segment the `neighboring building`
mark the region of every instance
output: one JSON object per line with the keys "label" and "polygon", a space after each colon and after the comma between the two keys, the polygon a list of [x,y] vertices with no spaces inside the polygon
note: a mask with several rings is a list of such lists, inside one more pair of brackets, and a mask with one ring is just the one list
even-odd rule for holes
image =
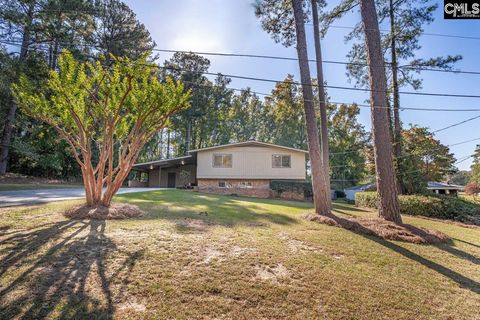
{"label": "neighboring building", "polygon": [[344,189],[345,195],[348,200],[356,201],[355,200],[355,194],[359,192],[363,192],[373,189],[371,188],[375,188],[375,183],[371,183],[369,184],[365,184],[359,185]]}
{"label": "neighboring building", "polygon": [[[171,188],[189,186],[196,186],[198,191],[225,194],[233,194],[266,198],[271,196],[270,185],[270,180],[283,180],[306,181],[306,159],[307,151],[266,143],[254,141],[236,143],[194,150],[189,151],[189,155],[182,157],[135,164],[133,170],[148,173],[148,181],[144,184],[149,187],[158,187]],[[130,186],[138,186],[138,182],[130,181]]]}
{"label": "neighboring building", "polygon": [[460,192],[464,191],[464,187],[462,186],[445,183],[437,182],[428,182],[427,186],[427,190],[437,194],[450,195],[454,195],[454,196],[458,195],[458,192]]}

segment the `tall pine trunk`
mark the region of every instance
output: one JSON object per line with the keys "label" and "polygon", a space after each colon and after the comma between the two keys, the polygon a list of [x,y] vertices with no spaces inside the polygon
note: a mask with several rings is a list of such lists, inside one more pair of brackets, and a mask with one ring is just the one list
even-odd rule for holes
{"label": "tall pine trunk", "polygon": [[[318,88],[320,115],[320,126],[321,148],[324,173],[323,172],[324,183],[329,194],[331,193],[330,180],[329,153],[328,127],[326,93],[325,93],[323,73],[321,45],[320,41],[319,22],[317,2],[316,0],[311,0],[314,32],[314,38],[316,58],[316,63]],[[329,197],[328,205],[331,207],[331,198]]]}
{"label": "tall pine trunk", "polygon": [[379,195],[379,204],[378,208],[380,217],[393,222],[398,223],[402,222],[398,200],[397,188],[392,151],[392,145],[388,119],[387,94],[386,96],[387,83],[381,45],[379,28],[376,10],[374,0],[361,0],[360,3],[363,27],[365,34],[370,82],[370,92],[372,123],[372,129],[374,144],[374,151],[376,170],[377,187]]}
{"label": "tall pine trunk", "polygon": [[395,17],[393,0],[389,0],[389,16],[390,22],[391,44],[391,57],[392,79],[393,103],[393,130],[394,152],[396,160],[397,166],[397,184],[399,193],[403,193],[404,189],[401,178],[401,169],[399,161],[400,161],[402,152],[401,129],[400,114],[399,110],[400,106],[400,100],[398,78],[398,65],[397,56],[396,41]]}
{"label": "tall pine trunk", "polygon": [[[12,100],[5,119],[4,126],[0,143],[0,175],[4,175],[6,172],[8,163],[9,155],[9,150],[11,143],[13,131],[17,108],[17,104]],[[21,69],[27,57],[28,49],[31,40],[30,29],[33,22],[33,18],[35,5],[35,2],[30,2],[28,9],[26,19],[23,29],[22,44],[20,51],[19,60],[18,64]]]}
{"label": "tall pine trunk", "polygon": [[331,213],[330,202],[330,195],[325,184],[326,179],[323,167],[319,141],[319,137],[313,100],[313,93],[309,66],[308,61],[307,47],[304,23],[304,14],[302,6],[302,0],[293,0],[293,5],[297,43],[297,52],[299,64],[304,102],[304,109],[307,132],[307,136],[311,166],[313,195],[316,214],[327,215]]}

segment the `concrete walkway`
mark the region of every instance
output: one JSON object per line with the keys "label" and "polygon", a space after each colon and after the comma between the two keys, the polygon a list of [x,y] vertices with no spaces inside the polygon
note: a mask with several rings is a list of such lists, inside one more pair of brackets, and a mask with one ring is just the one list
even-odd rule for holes
{"label": "concrete walkway", "polygon": [[[74,199],[84,197],[85,193],[84,188],[62,188],[60,189],[45,189],[27,190],[5,191],[0,191],[0,207],[5,207],[43,203],[65,200]],[[142,192],[149,191],[160,190],[163,188],[121,188],[116,194],[120,194],[136,192]]]}

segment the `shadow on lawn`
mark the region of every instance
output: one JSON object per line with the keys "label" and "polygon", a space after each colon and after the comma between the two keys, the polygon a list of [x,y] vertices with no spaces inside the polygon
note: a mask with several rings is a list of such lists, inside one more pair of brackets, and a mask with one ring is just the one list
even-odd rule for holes
{"label": "shadow on lawn", "polygon": [[[335,216],[333,219],[341,226],[372,241],[373,241],[400,254],[429,268],[445,276],[454,281],[462,287],[470,290],[480,295],[480,283],[461,274],[437,263],[421,256],[401,246],[387,240],[371,235],[371,230],[366,228],[354,220],[350,220]],[[460,258],[468,260],[475,264],[479,264],[479,260],[477,257],[453,247],[451,242],[436,245],[436,247],[452,254]],[[416,229],[417,233],[420,229],[410,225],[404,225],[411,229]]]}
{"label": "shadow on lawn", "polygon": [[[262,206],[266,205],[279,206],[296,209],[300,206],[305,206],[307,211],[308,204],[300,202],[295,204],[291,202],[266,199],[260,199],[187,192],[179,193],[164,191],[140,194],[136,194],[134,198],[127,195],[121,197],[129,200],[129,203],[138,205],[146,214],[135,219],[143,220],[162,219],[170,220],[176,223],[178,231],[182,232],[197,229],[200,231],[205,230],[210,226],[218,225],[228,227],[233,227],[239,225],[243,225],[253,227],[260,227],[265,226],[269,223],[284,225],[298,223],[298,219],[288,215],[275,211],[271,207],[267,209]],[[194,225],[190,229],[189,225]]]}
{"label": "shadow on lawn", "polygon": [[[42,319],[54,317],[61,319],[96,318],[112,319],[114,310],[114,300],[111,289],[112,281],[121,288],[117,300],[122,297],[127,278],[137,259],[142,255],[141,251],[130,253],[116,270],[107,270],[106,258],[113,250],[118,251],[114,243],[104,235],[105,221],[93,221],[88,222],[76,221],[66,221],[53,224],[45,228],[36,228],[25,231],[18,231],[2,241],[4,256],[0,262],[0,274],[3,278],[3,285],[0,289],[0,318],[7,319],[17,317],[23,319]],[[101,293],[93,296],[91,292],[97,292],[99,288]]]}

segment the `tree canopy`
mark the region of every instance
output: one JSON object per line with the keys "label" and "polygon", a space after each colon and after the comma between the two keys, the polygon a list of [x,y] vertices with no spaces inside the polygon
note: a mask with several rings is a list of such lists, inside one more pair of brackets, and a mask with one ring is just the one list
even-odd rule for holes
{"label": "tree canopy", "polygon": [[[87,62],[83,63],[76,61],[72,54],[66,51],[59,58],[59,71],[50,71],[47,80],[39,86],[31,82],[26,76],[22,76],[18,85],[14,85],[14,94],[23,112],[31,117],[51,125],[69,145],[77,162],[81,168],[89,206],[101,203],[108,207],[113,196],[127,176],[143,147],[155,134],[167,125],[172,115],[188,107],[190,94],[185,92],[181,82],[166,78],[164,83],[160,82],[157,68],[154,64],[148,63],[146,56],[136,61],[125,58],[110,56],[111,65],[104,65],[101,60],[94,63]],[[95,152],[98,152],[98,161],[93,161]]]}

